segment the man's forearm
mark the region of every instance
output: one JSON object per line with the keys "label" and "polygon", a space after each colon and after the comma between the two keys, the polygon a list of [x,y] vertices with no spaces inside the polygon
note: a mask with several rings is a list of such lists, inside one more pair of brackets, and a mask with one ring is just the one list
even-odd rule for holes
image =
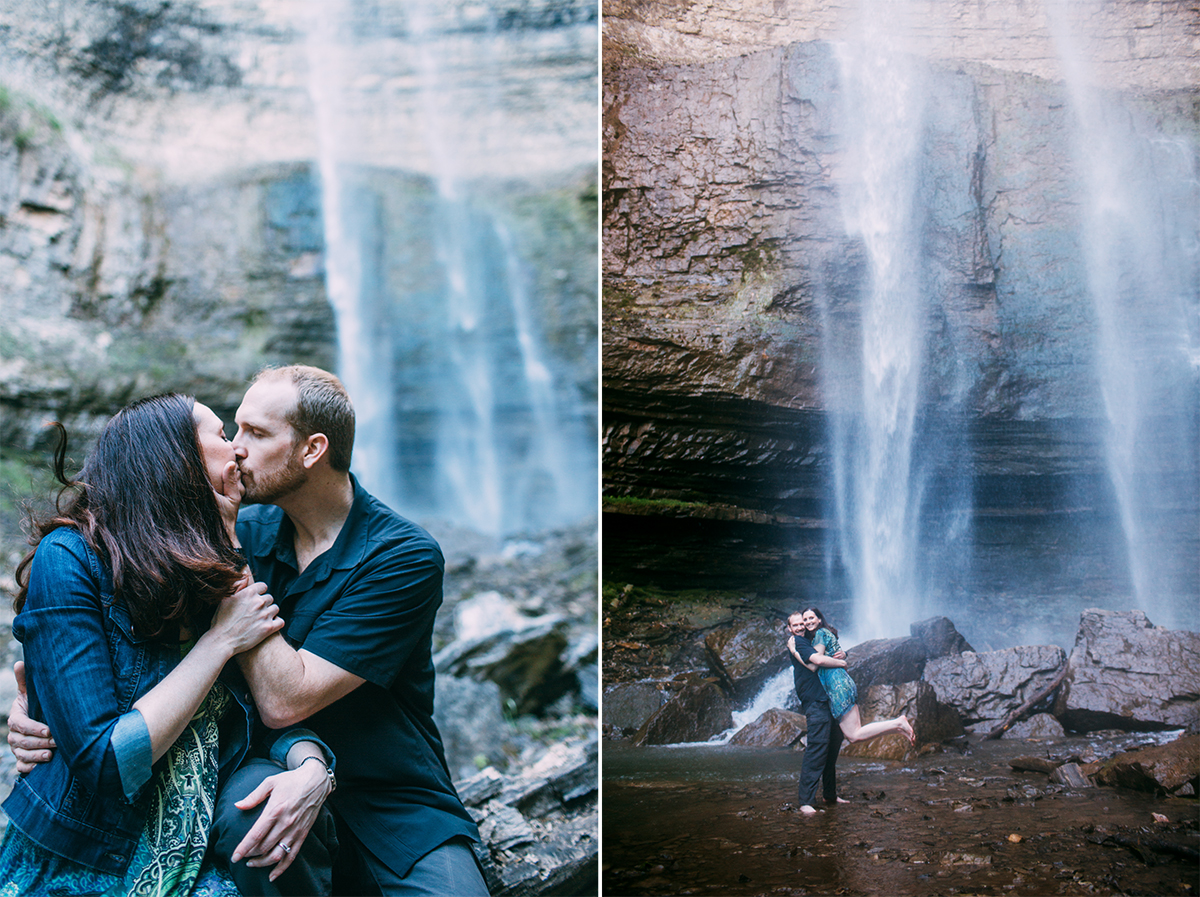
{"label": "man's forearm", "polygon": [[365,681],[306,651],[293,649],[278,632],[250,650],[237,655],[237,660],[250,687],[263,722],[270,728],[280,728],[298,723],[347,694]]}
{"label": "man's forearm", "polygon": [[818,652],[814,652],[810,658],[811,663],[820,666],[830,668],[845,668],[848,664],[843,660],[822,654]]}
{"label": "man's forearm", "polygon": [[293,719],[296,713],[304,709],[303,693],[304,663],[298,652],[289,645],[281,635],[277,634],[266,639],[254,648],[236,656],[237,661],[249,685],[259,712],[265,724],[272,728],[281,728],[299,721],[309,714]]}

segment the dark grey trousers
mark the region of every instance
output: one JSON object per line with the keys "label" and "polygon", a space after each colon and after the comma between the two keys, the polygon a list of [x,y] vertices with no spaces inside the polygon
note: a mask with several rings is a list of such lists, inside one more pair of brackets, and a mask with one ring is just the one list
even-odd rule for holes
{"label": "dark grey trousers", "polygon": [[486,897],[489,892],[469,839],[462,837],[454,837],[420,858],[403,877],[359,841],[346,825],[341,824],[341,848],[335,873],[335,894],[374,897]]}
{"label": "dark grey trousers", "polygon": [[801,805],[815,805],[819,784],[826,803],[833,804],[837,798],[836,777],[836,761],[843,739],[842,731],[832,717],[828,701],[805,702],[803,709],[807,720],[807,744],[802,763],[798,792]]}
{"label": "dark grey trousers", "polygon": [[266,778],[282,771],[281,767],[269,760],[255,759],[249,761],[234,773],[218,795],[210,841],[210,850],[229,869],[240,892],[248,897],[309,897],[332,894],[332,869],[338,846],[333,818],[327,807],[322,808],[298,855],[286,871],[274,883],[268,879],[273,867],[248,868],[244,860],[236,864],[228,863],[232,853],[257,819],[266,801],[251,810],[240,810],[234,804],[249,794]]}

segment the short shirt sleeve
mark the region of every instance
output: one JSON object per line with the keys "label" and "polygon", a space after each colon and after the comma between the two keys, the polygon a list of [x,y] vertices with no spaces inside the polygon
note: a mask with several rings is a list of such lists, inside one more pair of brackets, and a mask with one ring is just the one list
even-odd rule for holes
{"label": "short shirt sleeve", "polygon": [[429,654],[431,627],[442,598],[443,569],[440,551],[419,539],[410,544],[377,545],[356,569],[340,572],[333,601],[311,621],[311,627],[300,640],[300,647],[373,684],[389,688],[417,650]]}

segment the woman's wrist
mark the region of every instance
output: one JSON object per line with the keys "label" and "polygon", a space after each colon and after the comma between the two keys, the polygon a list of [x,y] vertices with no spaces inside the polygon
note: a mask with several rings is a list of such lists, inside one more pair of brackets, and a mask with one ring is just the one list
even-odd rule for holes
{"label": "woman's wrist", "polygon": [[220,627],[212,627],[205,631],[196,641],[196,648],[203,646],[205,650],[209,650],[215,653],[220,661],[221,668],[236,655],[235,646],[232,639],[226,637]]}
{"label": "woman's wrist", "polygon": [[302,759],[295,769],[299,769],[309,763],[309,761],[315,761],[310,765],[319,770],[329,785],[329,789],[326,796],[333,793],[336,789],[336,778],[332,769],[323,758],[317,755],[310,755]]}

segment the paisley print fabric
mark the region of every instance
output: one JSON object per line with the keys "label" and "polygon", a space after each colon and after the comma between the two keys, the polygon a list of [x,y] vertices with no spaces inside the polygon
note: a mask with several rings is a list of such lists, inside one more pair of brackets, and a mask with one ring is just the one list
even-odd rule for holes
{"label": "paisley print fabric", "polygon": [[157,765],[142,835],[123,878],[100,872],[59,856],[38,845],[10,824],[0,851],[0,897],[89,895],[101,897],[237,897],[238,892],[228,873],[205,860],[216,794],[219,756],[218,720],[233,703],[233,696],[219,681],[211,690],[181,736]]}
{"label": "paisley print fabric", "polygon": [[[854,682],[845,669],[835,668],[819,667],[817,673],[821,683],[829,696],[832,716],[836,719],[841,719],[857,702],[857,690]],[[825,655],[831,656],[842,649],[836,638],[827,628],[821,628],[814,633],[812,645],[825,645]]]}

